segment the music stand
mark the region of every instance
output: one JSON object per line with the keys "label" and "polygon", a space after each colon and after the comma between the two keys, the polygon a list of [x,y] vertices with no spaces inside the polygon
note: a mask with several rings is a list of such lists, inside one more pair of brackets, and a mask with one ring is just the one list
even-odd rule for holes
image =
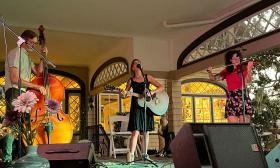
{"label": "music stand", "polygon": [[[243,110],[242,114],[243,112],[243,121],[245,124],[246,120],[245,103],[245,94],[247,94],[247,90],[245,84],[245,80],[243,72],[244,72],[242,65],[241,63],[238,69],[238,73],[241,79],[241,86],[242,84],[241,88],[242,106]],[[242,61],[242,57],[240,53],[240,64]],[[248,123],[251,123],[251,119],[250,122]],[[247,97],[248,99],[248,96]],[[240,121],[239,122],[240,124]]]}

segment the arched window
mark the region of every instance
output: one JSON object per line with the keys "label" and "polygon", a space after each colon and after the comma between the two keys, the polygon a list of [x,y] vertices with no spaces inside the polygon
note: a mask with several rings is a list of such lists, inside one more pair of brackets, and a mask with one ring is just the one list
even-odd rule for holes
{"label": "arched window", "polygon": [[90,84],[90,89],[91,91],[96,90],[101,91],[97,89],[104,86],[103,85],[107,84],[121,77],[129,74],[129,69],[127,60],[121,57],[116,57],[109,60],[103,64],[97,69],[92,78]]}
{"label": "arched window", "polygon": [[226,92],[224,88],[215,84],[203,81],[184,81],[181,86],[182,100],[182,116],[184,122],[207,123],[213,123],[211,122],[217,123],[226,122],[228,121],[224,118],[225,110],[224,110],[226,99]]}
{"label": "arched window", "polygon": [[279,32],[280,24],[280,3],[276,1],[261,1],[229,18],[220,23],[219,24],[202,35],[190,44],[181,54],[178,60],[177,65],[178,69],[188,65],[193,62],[196,62],[205,58],[226,50],[239,47],[248,42],[253,40],[264,36],[268,34]]}
{"label": "arched window", "polygon": [[[63,102],[62,103],[62,107],[63,111],[67,114],[69,114],[70,120],[72,124],[74,129],[74,133],[79,133],[81,128],[81,117],[80,119],[82,109],[82,105],[84,100],[82,98],[84,94],[84,86],[82,82],[82,85],[80,80],[79,82],[75,76],[76,80],[73,78],[74,76],[64,72],[55,70],[56,71],[52,70],[51,74],[55,74],[55,77],[63,84],[65,91],[65,98]],[[5,102],[4,96],[3,94],[0,100],[0,115],[2,118],[5,114],[6,107]],[[5,79],[4,72],[0,72],[0,87],[4,87],[5,83]],[[36,76],[32,76],[32,80],[34,77]]]}
{"label": "arched window", "polygon": [[104,85],[113,83],[115,86],[119,86],[122,83],[128,78],[129,74],[129,70],[128,63],[126,59],[121,57],[116,57],[109,60],[104,63],[97,69],[92,78],[90,84],[90,89],[92,94],[95,95],[94,100],[96,107],[97,107],[95,111],[97,113],[93,116],[96,116],[95,120],[95,124],[102,124],[105,130],[108,131],[109,129],[108,121],[109,119],[109,115],[114,115],[127,112],[127,108],[123,109],[121,108],[121,104],[119,104],[123,101],[121,100],[119,95],[115,93],[105,92],[104,91]]}

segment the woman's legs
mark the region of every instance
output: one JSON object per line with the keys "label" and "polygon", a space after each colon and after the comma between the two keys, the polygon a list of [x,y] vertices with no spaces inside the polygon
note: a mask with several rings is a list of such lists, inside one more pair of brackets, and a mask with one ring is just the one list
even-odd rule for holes
{"label": "woman's legs", "polygon": [[130,142],[129,148],[130,150],[127,157],[127,162],[132,162],[134,159],[134,155],[136,148],[137,143],[139,134],[139,131],[137,130],[133,130],[135,131],[132,131]]}
{"label": "woman's legs", "polygon": [[245,121],[243,115],[240,115],[239,118],[239,123],[250,123],[251,116],[249,115],[245,115]]}
{"label": "woman's legs", "polygon": [[136,147],[139,134],[139,131],[137,130],[133,130],[135,131],[132,131],[130,142],[130,153],[134,154]]}
{"label": "woman's legs", "polygon": [[227,117],[228,123],[239,123],[239,118],[236,116],[229,116]]}
{"label": "woman's legs", "polygon": [[245,121],[243,115],[238,116],[240,117],[234,116],[228,116],[227,121],[228,119],[228,123],[250,123],[250,118],[252,118],[248,115],[245,115]]}
{"label": "woman's legs", "polygon": [[[142,153],[147,154],[148,147],[149,141],[149,132],[148,130],[145,134],[144,132],[144,135],[140,137],[141,149]],[[144,136],[146,139],[146,143],[144,143]],[[146,138],[145,136],[146,134]]]}

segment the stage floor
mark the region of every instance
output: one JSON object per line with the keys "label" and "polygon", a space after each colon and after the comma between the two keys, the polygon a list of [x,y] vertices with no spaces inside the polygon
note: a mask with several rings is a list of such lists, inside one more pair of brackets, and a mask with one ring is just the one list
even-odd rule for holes
{"label": "stage floor", "polygon": [[[95,167],[100,168],[115,168],[136,167],[151,167],[170,168],[174,168],[174,166],[172,158],[164,157],[149,156],[154,161],[153,164],[148,161],[142,161],[144,160],[134,162],[130,164],[126,163],[126,156],[122,155],[118,155],[116,159],[112,158],[98,158],[97,156],[96,160]],[[134,159],[137,160],[141,158],[139,158]]]}

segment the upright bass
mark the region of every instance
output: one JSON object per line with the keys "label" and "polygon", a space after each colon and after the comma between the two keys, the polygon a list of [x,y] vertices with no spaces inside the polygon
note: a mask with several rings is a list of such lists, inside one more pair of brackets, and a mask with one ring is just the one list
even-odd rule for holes
{"label": "upright bass", "polygon": [[[33,144],[42,144],[53,143],[51,144],[60,143],[70,143],[72,139],[73,135],[73,128],[68,115],[62,111],[61,106],[57,113],[48,115],[46,106],[45,101],[49,99],[57,101],[60,105],[64,98],[64,87],[62,83],[53,75],[48,73],[48,69],[46,63],[44,63],[44,70],[42,74],[32,80],[32,83],[44,86],[47,91],[47,95],[42,95],[38,90],[32,90],[36,95],[39,100],[37,104],[35,104],[31,111],[31,123],[32,129],[36,129],[36,135]],[[41,25],[38,30],[39,30],[39,42],[41,47],[45,47],[44,27]],[[49,143],[47,133],[45,127],[47,123],[52,123],[52,128],[51,133],[49,136]]]}

